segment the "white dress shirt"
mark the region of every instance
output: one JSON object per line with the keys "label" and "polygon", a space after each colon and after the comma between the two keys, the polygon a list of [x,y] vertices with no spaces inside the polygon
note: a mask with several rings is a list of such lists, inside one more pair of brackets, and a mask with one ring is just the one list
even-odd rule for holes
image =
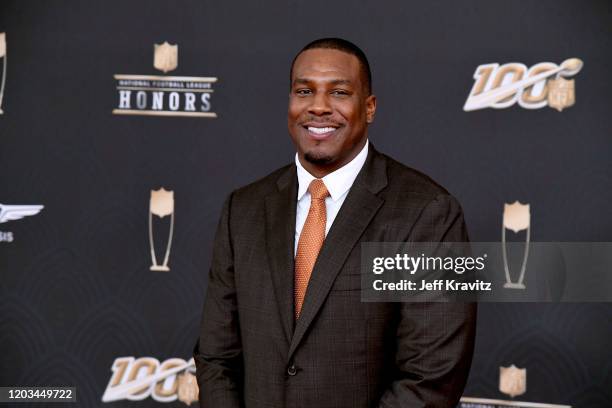
{"label": "white dress shirt", "polygon": [[[330,195],[325,199],[326,209],[326,225],[325,234],[327,235],[353,183],[364,164],[367,158],[369,141],[367,139],[365,145],[357,156],[347,164],[322,178],[323,181]],[[298,185],[296,216],[294,253],[296,253],[300,235],[308,214],[310,208],[311,196],[308,190],[311,181],[317,178],[312,175],[302,166],[296,152],[295,161],[297,169]]]}

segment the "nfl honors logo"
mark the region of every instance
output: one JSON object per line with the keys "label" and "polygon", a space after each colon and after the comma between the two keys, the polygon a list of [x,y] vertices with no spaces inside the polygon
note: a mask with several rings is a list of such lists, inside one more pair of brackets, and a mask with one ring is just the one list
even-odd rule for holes
{"label": "nfl honors logo", "polygon": [[461,397],[458,408],[502,408],[506,407],[525,408],[573,408],[569,405],[563,405],[538,402],[530,402],[514,400],[515,397],[525,394],[527,390],[527,368],[518,368],[513,364],[508,367],[499,367],[499,391],[504,394],[508,395],[513,400],[468,397]]}
{"label": "nfl honors logo", "polygon": [[[217,118],[217,114],[212,111],[212,96],[214,91],[212,85],[218,81],[216,77],[149,75],[115,74],[113,78],[117,81],[116,86],[118,101],[118,106],[111,112],[115,115],[127,115],[192,117],[205,118]],[[153,45],[153,67],[165,74],[178,69],[179,65],[178,45],[165,42]]]}

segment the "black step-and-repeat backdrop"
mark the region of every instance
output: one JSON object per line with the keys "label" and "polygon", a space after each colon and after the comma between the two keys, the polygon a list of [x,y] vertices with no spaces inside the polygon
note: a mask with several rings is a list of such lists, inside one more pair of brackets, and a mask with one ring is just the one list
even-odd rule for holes
{"label": "black step-and-repeat backdrop", "polygon": [[[195,385],[191,355],[197,336],[214,231],[222,202],[229,192],[291,161],[294,153],[286,128],[289,65],[296,51],[315,37],[341,36],[363,47],[372,64],[374,93],[378,96],[377,118],[368,135],[378,149],[436,179],[461,200],[473,241],[499,241],[503,231],[521,241],[528,229],[531,241],[612,241],[612,7],[609,1],[345,1],[231,2],[207,1],[0,1],[0,385],[60,385],[77,387],[78,406],[131,407],[194,405]],[[612,304],[483,304],[480,308],[476,353],[464,400],[465,407],[504,405],[497,400],[566,405],[589,408],[612,406]],[[519,213],[520,229],[504,217]]]}

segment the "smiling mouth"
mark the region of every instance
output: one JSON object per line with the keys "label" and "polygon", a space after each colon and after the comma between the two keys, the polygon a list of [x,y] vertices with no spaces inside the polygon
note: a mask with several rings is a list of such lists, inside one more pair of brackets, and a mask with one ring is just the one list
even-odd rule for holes
{"label": "smiling mouth", "polygon": [[308,132],[311,137],[317,140],[322,140],[327,138],[333,134],[338,128],[333,126],[303,126]]}

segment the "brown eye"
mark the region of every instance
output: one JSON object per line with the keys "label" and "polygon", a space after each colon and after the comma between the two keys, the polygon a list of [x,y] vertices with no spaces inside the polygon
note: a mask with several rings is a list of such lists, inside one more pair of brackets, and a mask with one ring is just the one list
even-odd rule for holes
{"label": "brown eye", "polygon": [[350,94],[347,91],[339,89],[331,91],[331,94],[337,96],[345,96]]}
{"label": "brown eye", "polygon": [[299,89],[295,91],[296,94],[302,96],[308,95],[312,92],[311,91],[310,89]]}

